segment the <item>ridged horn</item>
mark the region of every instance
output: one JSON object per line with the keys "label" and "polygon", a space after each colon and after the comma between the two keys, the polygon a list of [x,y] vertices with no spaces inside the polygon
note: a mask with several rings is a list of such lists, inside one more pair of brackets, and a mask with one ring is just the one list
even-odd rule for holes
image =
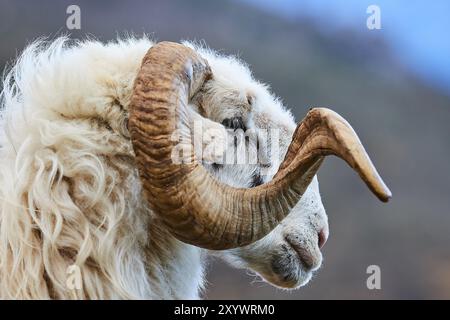
{"label": "ridged horn", "polygon": [[[201,86],[213,76],[207,62],[191,49],[179,44],[168,42],[162,42],[153,46],[145,56],[135,82],[130,107],[129,129],[144,192],[152,209],[179,240],[204,248],[219,250],[243,246],[261,239],[277,226],[289,213],[304,193],[326,155],[335,155],[345,160],[359,175],[380,200],[387,201],[392,195],[375,169],[353,129],[345,120],[333,111],[323,108],[311,109],[296,130],[285,158],[273,180],[265,184],[249,189],[230,187],[213,178],[195,158],[193,148],[185,156],[182,163],[173,160],[173,151],[177,144],[184,143],[187,147],[191,146],[191,132],[189,124],[188,102]],[[173,141],[172,135],[176,129],[182,135],[181,143]]]}

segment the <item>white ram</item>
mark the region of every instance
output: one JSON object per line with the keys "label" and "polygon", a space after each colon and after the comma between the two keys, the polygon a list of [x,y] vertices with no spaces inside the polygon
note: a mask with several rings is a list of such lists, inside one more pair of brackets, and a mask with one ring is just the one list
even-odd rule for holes
{"label": "white ram", "polygon": [[[321,263],[320,247],[328,236],[327,218],[320,199],[317,181],[313,176],[319,165],[310,163],[302,187],[287,192],[289,200],[274,209],[254,209],[255,213],[274,216],[274,210],[280,213],[267,226],[262,222],[249,238],[237,231],[244,226],[237,225],[232,242],[227,227],[220,231],[221,222],[201,227],[196,210],[189,219],[174,227],[161,211],[161,207],[172,205],[174,198],[152,200],[152,189],[148,187],[148,174],[142,170],[143,155],[138,134],[139,124],[131,114],[130,107],[139,109],[139,76],[143,59],[149,49],[157,47],[148,39],[129,39],[103,44],[94,40],[69,44],[67,39],[61,38],[49,43],[36,42],[25,50],[3,81],[0,163],[0,298],[83,298],[92,299],[115,298],[198,298],[203,285],[205,257],[211,252],[224,258],[235,266],[251,268],[272,284],[287,288],[295,288],[307,282]],[[280,130],[280,153],[267,159],[264,164],[204,164],[209,172],[223,182],[236,187],[255,187],[272,179],[291,142],[296,126],[292,116],[264,85],[254,80],[248,68],[236,58],[221,56],[212,51],[186,43],[209,63],[213,76],[203,84],[197,74],[200,65],[194,61],[186,64],[183,78],[190,90],[199,83],[201,94],[191,95],[190,122],[200,119],[206,128],[223,128],[222,124],[234,128],[259,128]],[[383,199],[389,194],[377,176],[364,154],[343,154],[333,149],[361,174],[371,188]],[[67,286],[68,271],[72,265],[78,266],[82,279],[81,289]],[[185,230],[203,227],[200,237]],[[195,196],[205,197],[194,190],[191,195],[195,204]],[[242,209],[236,203],[236,213]],[[325,153],[319,155],[319,163]]]}

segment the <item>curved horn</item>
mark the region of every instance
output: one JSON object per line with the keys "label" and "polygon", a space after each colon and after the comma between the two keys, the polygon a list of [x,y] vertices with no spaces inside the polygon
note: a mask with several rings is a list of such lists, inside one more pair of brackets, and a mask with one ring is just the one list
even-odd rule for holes
{"label": "curved horn", "polygon": [[182,164],[172,161],[172,153],[176,144],[170,138],[176,128],[182,132],[182,140],[191,147],[191,139],[187,106],[189,100],[202,85],[212,77],[208,64],[191,49],[177,43],[161,42],[152,47],[145,56],[136,80],[130,106],[129,128],[144,191],[151,207],[177,238],[184,242],[210,249],[227,249],[246,245],[260,239],[274,229],[300,199],[326,155],[333,154],[343,159],[356,170],[372,191],[383,201],[387,201],[391,195],[372,164],[358,138],[348,123],[333,111],[321,108],[312,109],[298,126],[284,161],[274,179],[268,183],[250,189],[234,188],[217,181],[195,159],[193,147]]}

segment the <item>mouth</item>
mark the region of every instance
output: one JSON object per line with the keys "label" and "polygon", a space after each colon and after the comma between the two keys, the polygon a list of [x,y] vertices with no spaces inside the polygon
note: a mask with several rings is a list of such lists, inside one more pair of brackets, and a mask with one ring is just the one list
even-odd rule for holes
{"label": "mouth", "polygon": [[293,241],[290,237],[285,237],[286,242],[295,253],[303,268],[302,269],[306,272],[312,272],[316,270],[320,267],[321,263],[321,255],[318,256],[317,253],[315,254],[297,242]]}

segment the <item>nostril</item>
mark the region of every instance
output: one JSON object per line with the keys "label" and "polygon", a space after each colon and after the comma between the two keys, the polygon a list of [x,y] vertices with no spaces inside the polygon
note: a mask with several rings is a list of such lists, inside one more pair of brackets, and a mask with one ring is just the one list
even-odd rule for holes
{"label": "nostril", "polygon": [[327,240],[327,235],[325,229],[326,228],[322,228],[318,234],[318,244],[319,248],[322,248],[326,242]]}

